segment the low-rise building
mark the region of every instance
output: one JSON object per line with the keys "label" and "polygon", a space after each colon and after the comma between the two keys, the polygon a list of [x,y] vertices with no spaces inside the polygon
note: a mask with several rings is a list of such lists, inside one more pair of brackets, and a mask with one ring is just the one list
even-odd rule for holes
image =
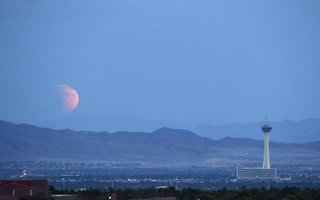
{"label": "low-rise building", "polygon": [[1,199],[5,198],[6,197],[15,198],[15,197],[27,199],[33,199],[40,196],[41,195],[46,197],[48,194],[48,181],[45,179],[4,179],[0,180],[0,195]]}
{"label": "low-rise building", "polygon": [[276,168],[271,168],[267,169],[263,168],[237,168],[237,180],[276,180],[277,178],[277,172]]}

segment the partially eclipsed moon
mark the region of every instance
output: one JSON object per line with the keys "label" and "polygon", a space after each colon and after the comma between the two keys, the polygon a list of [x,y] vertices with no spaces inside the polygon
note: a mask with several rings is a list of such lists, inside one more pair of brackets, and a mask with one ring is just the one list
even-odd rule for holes
{"label": "partially eclipsed moon", "polygon": [[65,85],[57,85],[58,91],[62,98],[63,106],[63,111],[66,112],[70,112],[76,108],[79,102],[79,97],[77,92],[76,91],[76,90],[69,86]]}

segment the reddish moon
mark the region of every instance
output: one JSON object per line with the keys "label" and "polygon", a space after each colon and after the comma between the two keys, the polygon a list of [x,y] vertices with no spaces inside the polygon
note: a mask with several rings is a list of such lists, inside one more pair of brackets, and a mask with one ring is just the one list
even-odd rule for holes
{"label": "reddish moon", "polygon": [[57,88],[60,95],[62,99],[63,105],[63,111],[66,112],[70,112],[74,110],[77,106],[79,102],[79,96],[75,89],[67,85],[57,85]]}

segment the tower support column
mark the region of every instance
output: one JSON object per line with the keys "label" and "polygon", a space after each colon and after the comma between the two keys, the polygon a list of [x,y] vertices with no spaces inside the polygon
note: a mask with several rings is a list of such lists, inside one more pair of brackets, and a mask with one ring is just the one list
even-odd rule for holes
{"label": "tower support column", "polygon": [[270,134],[269,132],[265,132],[264,135],[264,153],[263,164],[263,168],[268,169],[270,169],[270,162],[269,147],[269,134]]}

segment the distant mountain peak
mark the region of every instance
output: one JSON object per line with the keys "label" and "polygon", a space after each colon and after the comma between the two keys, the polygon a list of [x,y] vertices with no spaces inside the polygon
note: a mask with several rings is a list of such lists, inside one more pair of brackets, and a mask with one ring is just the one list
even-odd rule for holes
{"label": "distant mountain peak", "polygon": [[162,127],[164,128],[161,128],[153,132],[153,134],[177,134],[192,135],[197,135],[192,132],[187,130],[179,129],[174,129],[166,127]]}
{"label": "distant mountain peak", "polygon": [[222,141],[233,140],[235,138],[228,136],[225,137],[219,140]]}

